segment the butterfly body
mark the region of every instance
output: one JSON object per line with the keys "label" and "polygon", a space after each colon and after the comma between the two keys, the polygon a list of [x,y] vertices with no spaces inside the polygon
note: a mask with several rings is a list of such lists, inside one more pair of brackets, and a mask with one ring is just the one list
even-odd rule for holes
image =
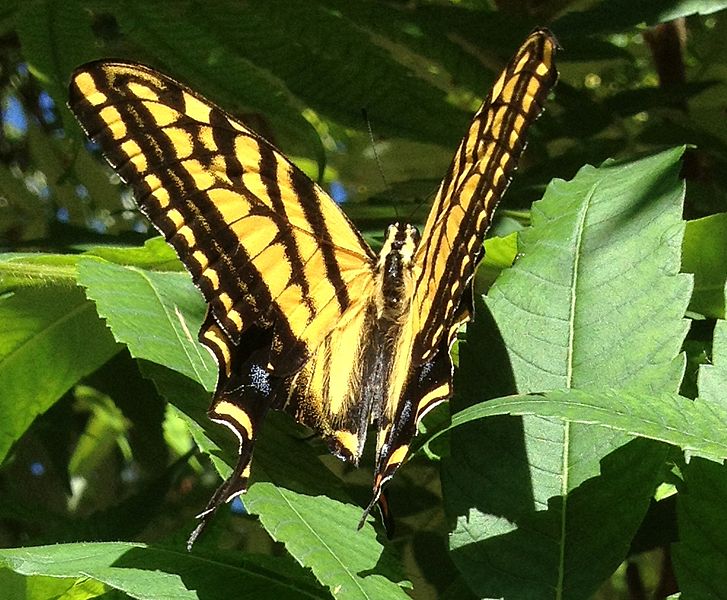
{"label": "butterfly body", "polygon": [[223,110],[179,82],[141,64],[102,60],[79,67],[71,79],[69,104],[91,140],[97,141],[110,164],[133,189],[141,210],[173,246],[208,303],[208,312],[198,337],[217,359],[220,371],[209,417],[229,427],[240,440],[237,467],[209,502],[206,515],[247,487],[254,440],[269,409],[282,409],[321,435],[336,456],[357,464],[370,424],[376,425],[376,460],[372,499],[364,514],[381,498],[382,488],[403,462],[422,415],[452,394],[452,363],[449,352],[459,326],[472,316],[471,282],[493,211],[505,190],[525,144],[525,134],[558,76],[552,59],[558,44],[548,30],[536,30],[528,37],[498,79],[472,121],[439,188],[421,236],[414,226],[398,223],[390,226],[378,257],[332,199],[273,146]]}
{"label": "butterfly body", "polygon": [[[414,276],[413,253],[420,236],[414,226],[397,224],[390,227],[378,259],[372,266],[371,291],[366,302],[357,303],[348,309],[297,373],[283,384],[284,402],[275,404],[290,413],[300,422],[321,433],[335,455],[357,465],[362,451],[368,425],[375,420],[380,426],[386,416],[386,406],[390,403],[389,384],[398,354],[405,351],[402,333],[411,301]],[[325,413],[314,410],[325,407]]]}

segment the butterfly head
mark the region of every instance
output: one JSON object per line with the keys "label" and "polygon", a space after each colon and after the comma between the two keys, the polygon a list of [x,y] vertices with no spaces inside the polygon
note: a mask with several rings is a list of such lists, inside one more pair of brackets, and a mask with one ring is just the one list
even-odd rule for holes
{"label": "butterfly head", "polygon": [[399,255],[403,263],[410,264],[414,253],[420,241],[420,234],[417,228],[410,224],[397,222],[392,224],[387,227],[385,239],[379,257],[379,266],[386,262],[387,258],[393,254]]}

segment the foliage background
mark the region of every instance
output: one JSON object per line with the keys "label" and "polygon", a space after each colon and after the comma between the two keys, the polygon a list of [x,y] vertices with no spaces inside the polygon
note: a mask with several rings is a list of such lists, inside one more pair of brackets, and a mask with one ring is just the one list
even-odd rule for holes
{"label": "foliage background", "polygon": [[[727,573],[724,458],[725,342],[724,313],[727,165],[725,2],[700,0],[432,2],[140,2],[4,1],[0,6],[0,88],[3,97],[0,149],[0,247],[9,252],[0,259],[0,490],[0,584],[18,598],[162,597],[215,598],[236,594],[314,597],[413,597],[660,598],[680,590],[685,598],[723,598]],[[494,284],[459,350],[460,368],[453,407],[467,424],[422,448],[390,486],[398,533],[388,542],[373,525],[352,533],[370,489],[371,456],[358,471],[341,465],[285,418],[272,418],[256,451],[254,480],[244,505],[223,513],[190,556],[182,543],[234,451],[234,442],[204,417],[215,365],[188,340],[205,308],[165,244],[143,242],[154,235],[124,189],[86,143],[65,105],[67,78],[75,66],[98,57],[124,57],[152,65],[190,84],[271,139],[313,177],[321,180],[376,246],[387,223],[399,218],[423,222],[429,200],[470,117],[503,63],[535,25],[549,25],[560,39],[560,83],[530,137],[529,147],[501,210],[476,287],[482,293],[519,252],[521,258]],[[446,426],[450,410],[443,406],[424,423],[427,434]],[[367,109],[386,183],[379,172],[361,109]],[[486,398],[548,390],[566,392],[481,403]],[[206,454],[192,458],[193,440]]]}

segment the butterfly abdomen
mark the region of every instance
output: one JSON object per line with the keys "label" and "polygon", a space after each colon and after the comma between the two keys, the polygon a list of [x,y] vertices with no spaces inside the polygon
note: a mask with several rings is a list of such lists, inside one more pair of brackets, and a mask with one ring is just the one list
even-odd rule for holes
{"label": "butterfly abdomen", "polygon": [[387,236],[376,266],[374,289],[367,302],[345,312],[337,325],[313,352],[309,360],[291,381],[288,398],[284,408],[300,422],[320,432],[327,441],[332,452],[344,460],[357,463],[363,449],[367,428],[371,421],[381,419],[384,415],[383,407],[388,404],[389,381],[394,365],[396,352],[400,350],[401,333],[410,307],[414,275],[412,259],[419,239],[418,231],[413,226],[398,223],[388,227]]}

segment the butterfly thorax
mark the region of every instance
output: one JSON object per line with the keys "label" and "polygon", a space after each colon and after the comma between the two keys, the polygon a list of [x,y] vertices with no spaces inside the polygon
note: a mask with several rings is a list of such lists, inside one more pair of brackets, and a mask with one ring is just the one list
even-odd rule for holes
{"label": "butterfly thorax", "polygon": [[398,323],[407,310],[411,299],[413,257],[420,239],[420,234],[413,225],[394,223],[387,228],[386,237],[378,259],[376,273],[378,280],[378,292],[376,302],[378,320]]}

